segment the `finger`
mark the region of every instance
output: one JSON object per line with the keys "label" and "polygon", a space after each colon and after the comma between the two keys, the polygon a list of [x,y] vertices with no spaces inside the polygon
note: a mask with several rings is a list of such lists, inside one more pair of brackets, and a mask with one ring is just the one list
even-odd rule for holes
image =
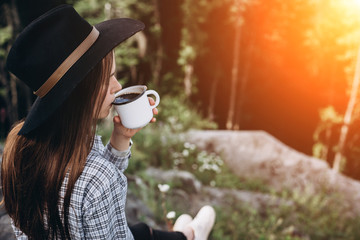
{"label": "finger", "polygon": [[152,123],[156,122],[156,118],[152,118],[150,122]]}
{"label": "finger", "polygon": [[153,114],[156,115],[158,114],[158,109],[156,108],[153,109]]}
{"label": "finger", "polygon": [[155,100],[153,98],[149,97],[148,97],[150,104],[151,105],[155,105]]}

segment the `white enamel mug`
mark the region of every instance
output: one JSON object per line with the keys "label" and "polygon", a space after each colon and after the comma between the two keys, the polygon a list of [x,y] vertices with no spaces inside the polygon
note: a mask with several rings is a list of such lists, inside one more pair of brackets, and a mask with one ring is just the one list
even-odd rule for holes
{"label": "white enamel mug", "polygon": [[[135,129],[140,128],[146,126],[150,122],[153,117],[153,109],[159,105],[160,101],[160,96],[156,91],[152,90],[147,90],[146,91],[147,87],[143,85],[137,85],[128,87],[121,90],[115,94],[116,99],[113,103],[113,105],[120,118],[123,125],[127,128],[131,129]],[[155,105],[150,105],[148,97],[150,95],[155,96]],[[125,96],[132,96],[130,97],[123,97]]]}

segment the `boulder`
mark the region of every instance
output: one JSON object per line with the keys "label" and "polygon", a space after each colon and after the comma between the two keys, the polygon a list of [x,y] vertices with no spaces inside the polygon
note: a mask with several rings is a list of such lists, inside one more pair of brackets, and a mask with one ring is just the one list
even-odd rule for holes
{"label": "boulder", "polygon": [[201,131],[197,130],[188,132],[185,138],[188,142],[196,145],[200,149],[219,154],[230,169],[237,175],[242,178],[260,180],[272,188],[276,191],[282,191],[283,189],[294,190],[318,191],[326,189],[327,191],[340,193],[346,200],[356,214],[360,214],[360,182],[333,171],[325,161],[306,155],[291,148],[269,134],[263,131],[247,131],[207,130]]}

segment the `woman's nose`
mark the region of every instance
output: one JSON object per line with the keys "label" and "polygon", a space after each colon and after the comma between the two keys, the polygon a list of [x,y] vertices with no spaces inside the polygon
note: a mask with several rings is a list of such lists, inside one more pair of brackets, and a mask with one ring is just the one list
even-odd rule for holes
{"label": "woman's nose", "polygon": [[115,77],[112,77],[110,83],[111,85],[112,93],[115,93],[121,90],[122,88],[122,86]]}

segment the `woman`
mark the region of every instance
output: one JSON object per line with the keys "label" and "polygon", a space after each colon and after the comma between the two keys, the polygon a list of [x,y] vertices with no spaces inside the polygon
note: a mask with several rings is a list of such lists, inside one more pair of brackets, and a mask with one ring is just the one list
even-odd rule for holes
{"label": "woman", "polygon": [[[62,5],[42,15],[23,30],[16,40],[7,58],[7,69],[28,85],[38,97],[34,103],[26,119],[13,127],[6,140],[1,169],[1,173],[5,207],[12,221],[17,238],[42,239],[132,239],[201,239],[206,239],[214,223],[215,214],[212,208],[208,206],[204,207],[194,220],[187,215],[181,216],[174,227],[175,232],[165,232],[152,229],[143,223],[128,228],[125,213],[125,207],[127,188],[127,180],[123,173],[127,167],[130,156],[131,137],[141,129],[134,130],[123,127],[118,116],[113,119],[114,127],[109,143],[104,147],[99,136],[95,136],[96,124],[97,120],[107,117],[110,111],[115,93],[122,88],[115,76],[115,64],[113,48],[145,27],[141,22],[130,19],[114,19],[91,26],[69,5]],[[155,103],[150,97],[150,105]]]}

